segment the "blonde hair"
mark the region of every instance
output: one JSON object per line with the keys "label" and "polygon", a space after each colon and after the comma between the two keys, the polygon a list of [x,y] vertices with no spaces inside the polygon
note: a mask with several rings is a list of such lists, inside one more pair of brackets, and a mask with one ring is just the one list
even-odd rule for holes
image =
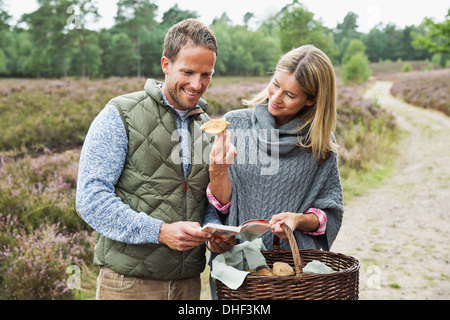
{"label": "blonde hair", "polygon": [[[316,103],[309,107],[304,107],[300,112],[300,116],[304,123],[299,129],[300,131],[308,126],[308,130],[304,139],[299,138],[299,145],[303,147],[311,149],[315,159],[325,159],[330,152],[337,152],[337,146],[332,137],[332,133],[336,126],[336,120],[337,116],[336,107],[336,99],[335,76],[333,66],[327,55],[317,48],[311,45],[305,45],[292,50],[282,56],[277,65],[275,70],[295,75],[297,81],[300,87],[307,96],[308,102],[316,98]],[[268,87],[256,95],[250,100],[244,100],[243,103],[251,108],[261,104],[267,105],[269,97]]]}

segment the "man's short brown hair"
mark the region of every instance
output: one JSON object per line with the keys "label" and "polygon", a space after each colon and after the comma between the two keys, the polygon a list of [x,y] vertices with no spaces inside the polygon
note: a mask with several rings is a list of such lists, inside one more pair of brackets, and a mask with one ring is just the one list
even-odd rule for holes
{"label": "man's short brown hair", "polygon": [[173,62],[176,60],[178,54],[187,44],[192,43],[197,46],[202,46],[213,51],[217,54],[217,43],[213,31],[209,29],[206,25],[199,21],[194,19],[187,19],[176,24],[170,28],[165,37],[163,55]]}

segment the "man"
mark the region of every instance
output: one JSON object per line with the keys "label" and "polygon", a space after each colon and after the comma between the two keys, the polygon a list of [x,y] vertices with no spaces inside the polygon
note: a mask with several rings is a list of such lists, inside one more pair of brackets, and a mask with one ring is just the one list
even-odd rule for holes
{"label": "man", "polygon": [[[191,151],[201,145],[201,152],[210,146],[210,138],[200,130],[200,125],[210,119],[204,111],[206,103],[201,97],[210,83],[217,55],[217,45],[213,33],[203,24],[190,18],[173,26],[166,35],[161,63],[166,82],[160,83],[151,79],[147,80],[143,91],[128,94],[112,99],[94,120],[86,137],[80,157],[76,203],[79,214],[98,233],[94,250],[94,264],[101,266],[97,286],[97,299],[200,299],[200,274],[205,268],[205,242],[211,239],[210,234],[200,230],[200,223],[218,222],[214,211],[207,201],[205,192],[208,182],[208,164],[202,161],[192,161]],[[211,247],[214,252],[229,249],[229,244],[213,241]]]}

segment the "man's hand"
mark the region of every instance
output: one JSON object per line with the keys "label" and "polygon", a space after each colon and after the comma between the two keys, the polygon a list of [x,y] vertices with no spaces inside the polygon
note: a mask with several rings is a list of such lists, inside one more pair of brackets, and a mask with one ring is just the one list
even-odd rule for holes
{"label": "man's hand", "polygon": [[184,251],[189,250],[210,240],[212,236],[209,232],[201,231],[201,228],[198,222],[179,221],[171,224],[165,223],[161,225],[159,237],[159,242],[167,245],[172,249],[180,251]]}
{"label": "man's hand", "polygon": [[235,244],[236,246],[236,240],[234,237],[230,237],[230,238],[225,240],[217,237],[213,237],[208,243],[208,248],[211,252],[218,253],[222,253],[226,251],[229,251]]}

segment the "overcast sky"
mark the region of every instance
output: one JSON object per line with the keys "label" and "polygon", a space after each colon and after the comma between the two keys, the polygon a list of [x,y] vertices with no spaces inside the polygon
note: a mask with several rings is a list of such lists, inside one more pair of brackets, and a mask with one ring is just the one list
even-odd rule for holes
{"label": "overcast sky", "polygon": [[[404,0],[302,0],[307,9],[315,14],[315,18],[322,20],[323,24],[330,28],[335,28],[337,24],[342,22],[346,14],[351,11],[359,16],[358,23],[360,32],[366,33],[380,21],[384,24],[393,23],[402,28],[408,25],[419,25],[425,17],[431,17],[439,21],[444,21],[447,11],[450,7],[450,2],[446,0],[430,0],[426,1]],[[183,10],[193,10],[198,12],[202,21],[209,25],[215,18],[226,12],[229,18],[236,24],[242,24],[244,14],[249,11],[256,15],[255,21],[261,20],[272,13],[276,13],[284,6],[293,0],[222,0],[218,1],[212,0],[156,0],[159,16],[176,4]],[[97,0],[101,18],[96,26],[90,26],[94,29],[109,28],[114,24],[114,17],[116,13],[116,0]],[[38,7],[37,0],[4,0],[4,7],[13,18],[14,23],[22,14],[35,11]]]}

